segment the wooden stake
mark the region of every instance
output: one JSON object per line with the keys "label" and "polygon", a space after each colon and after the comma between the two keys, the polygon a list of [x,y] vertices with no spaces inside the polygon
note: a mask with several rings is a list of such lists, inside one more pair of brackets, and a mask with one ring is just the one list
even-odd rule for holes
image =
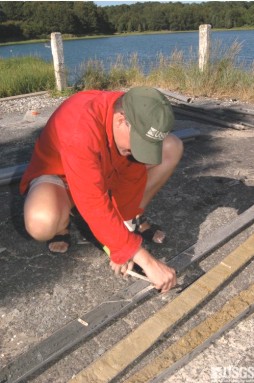
{"label": "wooden stake", "polygon": [[150,280],[148,279],[149,278],[141,274],[135,272],[131,270],[127,270],[127,272],[126,273],[131,276],[136,278],[144,280],[150,282]]}

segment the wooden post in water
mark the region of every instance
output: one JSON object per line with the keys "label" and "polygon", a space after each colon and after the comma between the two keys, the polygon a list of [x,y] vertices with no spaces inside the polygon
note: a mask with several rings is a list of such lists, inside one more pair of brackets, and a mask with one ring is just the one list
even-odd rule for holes
{"label": "wooden post in water", "polygon": [[205,69],[209,62],[210,50],[210,39],[211,25],[209,24],[199,25],[199,68],[202,72]]}
{"label": "wooden post in water", "polygon": [[67,84],[66,79],[66,74],[64,64],[64,58],[63,45],[61,33],[57,32],[53,32],[52,34],[51,32],[51,47],[53,59],[55,74],[56,83],[56,87],[58,91],[62,91],[66,88]]}

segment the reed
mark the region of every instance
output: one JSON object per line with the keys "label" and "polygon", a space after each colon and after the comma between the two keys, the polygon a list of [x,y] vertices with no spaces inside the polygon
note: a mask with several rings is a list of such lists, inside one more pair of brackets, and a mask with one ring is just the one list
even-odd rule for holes
{"label": "reed", "polygon": [[145,81],[144,75],[138,63],[138,58],[137,53],[133,55],[127,59],[120,55],[116,58],[115,62],[110,62],[107,69],[102,61],[96,60],[89,60],[81,65],[80,70],[80,74],[76,83],[76,87],[79,89],[118,89],[123,87],[127,87],[135,85],[139,85]]}
{"label": "reed", "polygon": [[[98,60],[90,60],[82,64],[76,76],[76,82],[71,91],[76,91],[84,89],[124,89],[134,86],[143,85],[163,88],[182,93],[192,97],[227,98],[254,102],[254,64],[246,71],[246,65],[237,63],[237,56],[241,49],[241,44],[236,41],[224,51],[219,41],[213,45],[209,64],[202,73],[198,67],[197,58],[191,47],[188,56],[188,60],[185,59],[182,51],[175,50],[169,57],[158,55],[156,62],[147,74],[140,63],[139,56],[135,54],[128,58],[119,55],[115,61],[105,64]],[[0,97],[9,96],[45,90],[51,90],[51,94],[54,95],[55,83],[53,65],[37,57],[15,57],[7,59],[0,59]]]}
{"label": "reed", "polygon": [[182,51],[175,50],[170,57],[166,57],[159,55],[153,68],[146,75],[139,62],[137,53],[129,61],[120,56],[107,68],[100,62],[89,61],[85,66],[80,81],[83,89],[113,89],[126,88],[137,85],[143,85],[163,88],[183,93],[192,97],[202,97],[240,99],[243,101],[254,101],[254,64],[246,71],[244,63],[240,64],[237,61],[237,55],[241,48],[241,44],[236,41],[224,52],[221,47],[220,42],[216,42],[211,53],[210,63],[202,73],[198,68],[197,58],[191,48],[188,57],[190,58],[186,61]]}
{"label": "reed", "polygon": [[38,57],[28,56],[30,57],[14,57],[6,59],[0,58],[0,97],[7,97],[22,94],[40,91],[53,89],[55,86],[54,70],[52,64],[44,61]]}

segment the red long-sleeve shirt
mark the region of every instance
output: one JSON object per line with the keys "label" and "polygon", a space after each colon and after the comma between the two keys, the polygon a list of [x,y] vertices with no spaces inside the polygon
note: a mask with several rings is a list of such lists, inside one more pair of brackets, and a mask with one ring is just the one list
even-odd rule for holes
{"label": "red long-sleeve shirt", "polygon": [[[140,246],[142,241],[141,236],[129,231],[122,222],[133,218],[142,211],[139,207],[143,194],[147,177],[146,169],[144,165],[133,161],[119,154],[114,141],[112,128],[113,122],[113,105],[123,92],[87,91],[78,93],[65,100],[53,114],[46,125],[36,143],[31,161],[21,180],[20,189],[21,193],[25,193],[31,180],[44,174],[53,174],[61,176],[67,181],[73,200],[81,215],[89,225],[96,238],[110,249],[111,259],[115,262],[120,264],[124,263],[133,256]],[[109,190],[112,197],[109,196]]]}

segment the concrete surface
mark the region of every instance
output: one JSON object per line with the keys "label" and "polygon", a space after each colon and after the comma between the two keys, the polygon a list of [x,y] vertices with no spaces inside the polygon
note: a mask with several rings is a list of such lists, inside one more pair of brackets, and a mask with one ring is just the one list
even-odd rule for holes
{"label": "concrete surface", "polygon": [[[172,344],[160,354],[152,360],[135,374],[123,382],[126,383],[146,383],[151,380],[157,383],[164,381],[167,376],[172,375],[182,366],[187,364],[189,360],[193,359],[193,356],[201,353],[207,346],[208,342],[210,344],[221,337],[221,335],[229,329],[233,327],[233,323],[239,323],[250,311],[254,305],[254,283],[248,289],[242,291],[227,302],[222,308],[206,318],[206,319],[186,333],[176,342]],[[192,284],[190,288],[194,285]]]}
{"label": "concrete surface", "polygon": [[[82,234],[74,221],[71,228],[73,244],[68,254],[60,256],[50,254],[44,244],[33,241],[25,232],[22,215],[23,199],[18,192],[18,184],[0,187],[1,214],[0,227],[0,366],[3,366],[66,323],[86,312],[132,281],[115,277],[109,269],[107,256],[92,244],[79,244]],[[254,134],[253,130],[237,131],[183,119],[176,121],[176,128],[197,128],[201,130],[202,136],[185,144],[185,153],[180,165],[171,179],[154,199],[147,212],[149,217],[163,226],[168,236],[168,242],[161,246],[150,246],[155,256],[169,259],[225,223],[231,220],[254,203]],[[163,296],[159,294],[154,298],[144,302],[81,345],[63,358],[34,376],[31,381],[38,383],[64,383],[104,352],[180,292],[180,289]],[[223,372],[226,366],[248,367],[253,364],[254,346],[254,315],[245,319],[187,365],[166,380],[167,383],[218,382],[229,382],[225,376],[222,380],[212,372]],[[183,334],[221,306],[230,298],[254,281],[254,266],[251,262],[241,273],[227,284],[174,330],[166,335],[148,352],[114,381],[120,383]],[[39,132],[37,128],[44,120],[24,123],[22,114],[15,113],[0,116],[0,167],[10,166],[29,161],[34,141]],[[251,226],[197,265],[192,267],[180,278],[179,283],[186,286],[212,267],[254,232],[254,226]],[[45,118],[54,110],[49,108],[42,111],[40,118]],[[241,375],[237,382],[247,381]]]}
{"label": "concrete surface", "polygon": [[[108,382],[118,375],[125,369],[151,348],[162,336],[175,328],[180,321],[182,321],[206,300],[206,301],[229,280],[254,258],[254,235],[252,235],[242,244],[227,256],[218,264],[199,278],[172,300],[151,316],[124,338],[116,344],[100,357],[69,381],[69,383],[81,383],[85,382],[96,383],[104,383]],[[177,362],[182,355],[183,350],[186,351],[192,347],[194,348],[202,344],[213,328],[218,328],[222,321],[221,315],[217,319],[215,316],[209,326],[208,321],[198,333],[198,331],[184,344],[179,343],[178,347],[174,347],[174,354],[171,361]],[[252,289],[249,297],[247,293],[244,299],[240,300],[240,304],[244,303],[246,309],[246,304],[251,305],[254,300],[254,285],[251,285]],[[139,380],[136,374],[133,378],[132,383],[145,383],[149,380],[146,375],[142,377],[142,369]],[[151,377],[154,377],[161,372],[159,368],[160,363],[157,357]],[[223,319],[231,317],[229,310],[228,313],[224,312]],[[152,361],[147,365],[151,368]],[[162,368],[167,368],[167,365]],[[233,316],[237,314],[234,312]]]}

